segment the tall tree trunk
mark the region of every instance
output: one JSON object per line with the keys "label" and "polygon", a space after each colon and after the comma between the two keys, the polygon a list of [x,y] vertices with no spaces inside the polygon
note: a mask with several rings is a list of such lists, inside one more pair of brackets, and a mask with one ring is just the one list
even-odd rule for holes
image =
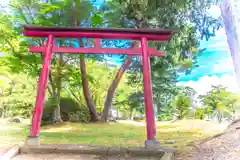
{"label": "tall tree trunk", "polygon": [[54,111],[55,115],[55,122],[60,123],[58,122],[63,122],[62,118],[61,117],[60,101],[61,97],[62,81],[62,75],[61,71],[62,72],[63,56],[61,53],[59,56],[59,58],[57,66],[56,84],[56,90],[55,94],[56,93],[55,97],[56,101],[56,106]]}
{"label": "tall tree trunk", "polygon": [[59,101],[59,103],[57,103],[57,104],[54,111],[54,120],[56,123],[60,123],[63,122],[62,117],[61,119],[61,114],[60,103],[60,99],[59,97],[57,101]]}
{"label": "tall tree trunk", "polygon": [[239,64],[240,56],[240,13],[240,0],[224,0],[220,5],[222,18],[223,18],[224,23],[227,36],[227,40],[231,54],[237,79],[239,87],[240,85],[240,62]]}
{"label": "tall tree trunk", "polygon": [[[80,66],[82,82],[83,90],[84,97],[88,108],[89,108],[90,113],[91,117],[91,121],[95,121],[94,122],[101,120],[100,119],[97,113],[95,104],[94,104],[91,93],[88,86],[87,77],[85,61],[84,55],[80,55]],[[72,16],[70,18],[72,25],[72,26],[79,27],[81,24],[81,19],[78,19],[76,16],[78,13],[75,12],[79,9],[75,7],[78,7],[80,2],[81,1],[73,1],[72,6]],[[83,42],[82,44],[81,38],[79,41],[78,39],[79,47],[84,47]]]}
{"label": "tall tree trunk", "polygon": [[[108,90],[104,105],[104,109],[103,113],[101,117],[101,121],[103,122],[107,122],[108,114],[109,111],[112,105],[112,103],[115,91],[124,73],[131,63],[132,61],[132,56],[128,56],[128,57],[119,69],[116,76],[115,77],[111,85]],[[143,21],[139,20],[136,20],[136,27],[134,28],[138,29],[143,27]],[[133,47],[137,47],[136,41],[135,43],[134,41]]]}
{"label": "tall tree trunk", "polygon": [[124,73],[131,63],[132,61],[132,56],[128,56],[128,57],[122,65],[118,71],[117,74],[112,82],[112,83],[108,90],[104,105],[104,109],[101,119],[104,122],[108,121],[107,120],[108,114],[111,107],[115,91]]}
{"label": "tall tree trunk", "polygon": [[132,108],[131,106],[130,111],[130,120],[134,121],[132,120],[134,120],[135,112],[136,112],[135,108]]}
{"label": "tall tree trunk", "polygon": [[85,59],[83,55],[80,55],[80,64],[81,76],[82,80],[83,92],[85,99],[85,100],[90,111],[91,117],[91,121],[94,121],[95,122],[100,120],[100,118],[97,113],[96,111],[96,107],[93,101],[92,96],[89,89],[87,79],[86,67],[85,63]]}
{"label": "tall tree trunk", "polygon": [[[90,113],[91,117],[91,121],[95,122],[100,121],[100,118],[96,110],[96,105],[95,105],[93,100],[92,97],[88,84],[87,78],[86,67],[84,55],[80,55],[80,68],[82,81],[82,85],[84,97],[88,108],[89,108]],[[83,41],[79,40],[79,45],[80,47],[84,47],[82,42]]]}
{"label": "tall tree trunk", "polygon": [[49,79],[51,88],[52,92],[51,90],[51,95],[54,100],[56,104],[56,105],[52,114],[53,121],[56,122],[62,122],[60,111],[60,101],[58,97],[57,88],[54,83],[52,76],[51,69],[49,73]]}

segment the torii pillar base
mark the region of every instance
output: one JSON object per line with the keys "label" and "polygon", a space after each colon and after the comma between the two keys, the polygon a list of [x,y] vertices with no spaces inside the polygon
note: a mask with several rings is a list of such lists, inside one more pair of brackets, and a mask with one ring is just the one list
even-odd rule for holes
{"label": "torii pillar base", "polygon": [[40,137],[38,136],[28,136],[25,141],[25,144],[23,145],[28,146],[39,146],[40,144]]}
{"label": "torii pillar base", "polygon": [[160,148],[160,142],[155,139],[151,140],[146,140],[145,143],[145,148],[153,149],[156,148]]}

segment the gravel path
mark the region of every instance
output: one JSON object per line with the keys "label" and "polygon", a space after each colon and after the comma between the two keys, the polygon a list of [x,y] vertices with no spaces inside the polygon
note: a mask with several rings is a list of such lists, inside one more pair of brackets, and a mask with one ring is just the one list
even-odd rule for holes
{"label": "gravel path", "polygon": [[208,139],[195,145],[192,149],[187,151],[188,152],[179,154],[177,160],[239,160],[240,158],[240,119],[239,121],[233,124],[226,130],[224,134],[215,137],[210,139]]}

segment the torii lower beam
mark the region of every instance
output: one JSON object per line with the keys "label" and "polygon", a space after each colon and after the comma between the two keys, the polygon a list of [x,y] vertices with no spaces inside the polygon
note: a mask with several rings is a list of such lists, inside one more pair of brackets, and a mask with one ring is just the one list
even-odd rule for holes
{"label": "torii lower beam", "polygon": [[[94,47],[95,48],[79,48],[61,47],[53,47],[52,52],[55,53],[70,53],[77,54],[81,53],[92,54],[119,54],[136,55],[141,55],[141,48],[126,49],[110,48],[100,48],[98,49]],[[147,51],[150,56],[164,56],[164,53],[158,51],[153,48],[148,48]],[[37,52],[45,54],[44,53],[46,47],[31,47],[29,51],[32,52]]]}
{"label": "torii lower beam", "polygon": [[[27,140],[27,145],[39,145],[39,136],[40,126],[44,104],[45,94],[46,89],[48,82],[48,78],[49,70],[51,62],[52,53],[56,52],[61,53],[75,53],[82,54],[80,53],[101,54],[119,54],[138,55],[142,56],[143,69],[144,91],[144,96],[145,110],[147,129],[147,139],[145,145],[146,147],[150,147],[159,145],[155,138],[156,134],[155,122],[153,106],[152,97],[151,75],[150,70],[150,56],[163,56],[163,53],[156,50],[148,47],[147,40],[169,41],[171,36],[171,35],[175,33],[173,30],[147,30],[125,29],[113,29],[103,28],[99,29],[87,28],[66,28],[60,27],[56,28],[52,27],[28,26],[24,26],[24,32],[25,36],[36,37],[44,37],[48,39],[46,46],[36,47],[31,47],[30,50],[32,52],[39,52],[44,54],[44,59],[40,76],[35,108],[33,112],[32,121],[32,125],[30,135]],[[54,38],[80,38],[96,38],[95,44],[94,48],[81,48],[59,47],[54,46]],[[141,42],[141,48],[124,49],[108,48],[101,48],[99,38],[110,39],[124,39],[137,40]]]}

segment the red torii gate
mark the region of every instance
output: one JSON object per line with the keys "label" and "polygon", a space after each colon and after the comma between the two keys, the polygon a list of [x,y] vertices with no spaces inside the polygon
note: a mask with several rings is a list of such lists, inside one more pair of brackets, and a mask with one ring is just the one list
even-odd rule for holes
{"label": "red torii gate", "polygon": [[[145,144],[146,146],[150,146],[158,144],[155,138],[156,135],[155,120],[152,99],[152,89],[151,82],[150,65],[149,56],[163,56],[164,54],[160,52],[153,48],[148,48],[148,40],[155,41],[169,41],[171,37],[176,31],[170,30],[164,30],[136,29],[123,29],[95,28],[78,28],[56,27],[27,26],[24,26],[24,35],[30,37],[34,37],[47,38],[47,42],[45,46],[36,47],[30,47],[30,52],[39,52],[43,54],[44,58],[42,66],[42,70],[40,76],[35,108],[33,112],[32,119],[32,123],[30,133],[30,135],[26,141],[28,145],[39,145],[39,136],[40,126],[44,105],[45,97],[45,93],[48,83],[48,76],[51,63],[52,53],[56,52],[59,53],[67,53],[80,54],[84,53],[91,54],[117,54],[138,55],[142,56],[144,88],[144,98],[145,108],[147,135],[147,140]],[[94,48],[85,48],[59,47],[54,45],[54,38],[91,38],[95,39],[94,44]],[[141,48],[135,47],[130,49],[108,48],[101,48],[100,43],[100,39],[117,39],[136,40],[141,42]]]}

